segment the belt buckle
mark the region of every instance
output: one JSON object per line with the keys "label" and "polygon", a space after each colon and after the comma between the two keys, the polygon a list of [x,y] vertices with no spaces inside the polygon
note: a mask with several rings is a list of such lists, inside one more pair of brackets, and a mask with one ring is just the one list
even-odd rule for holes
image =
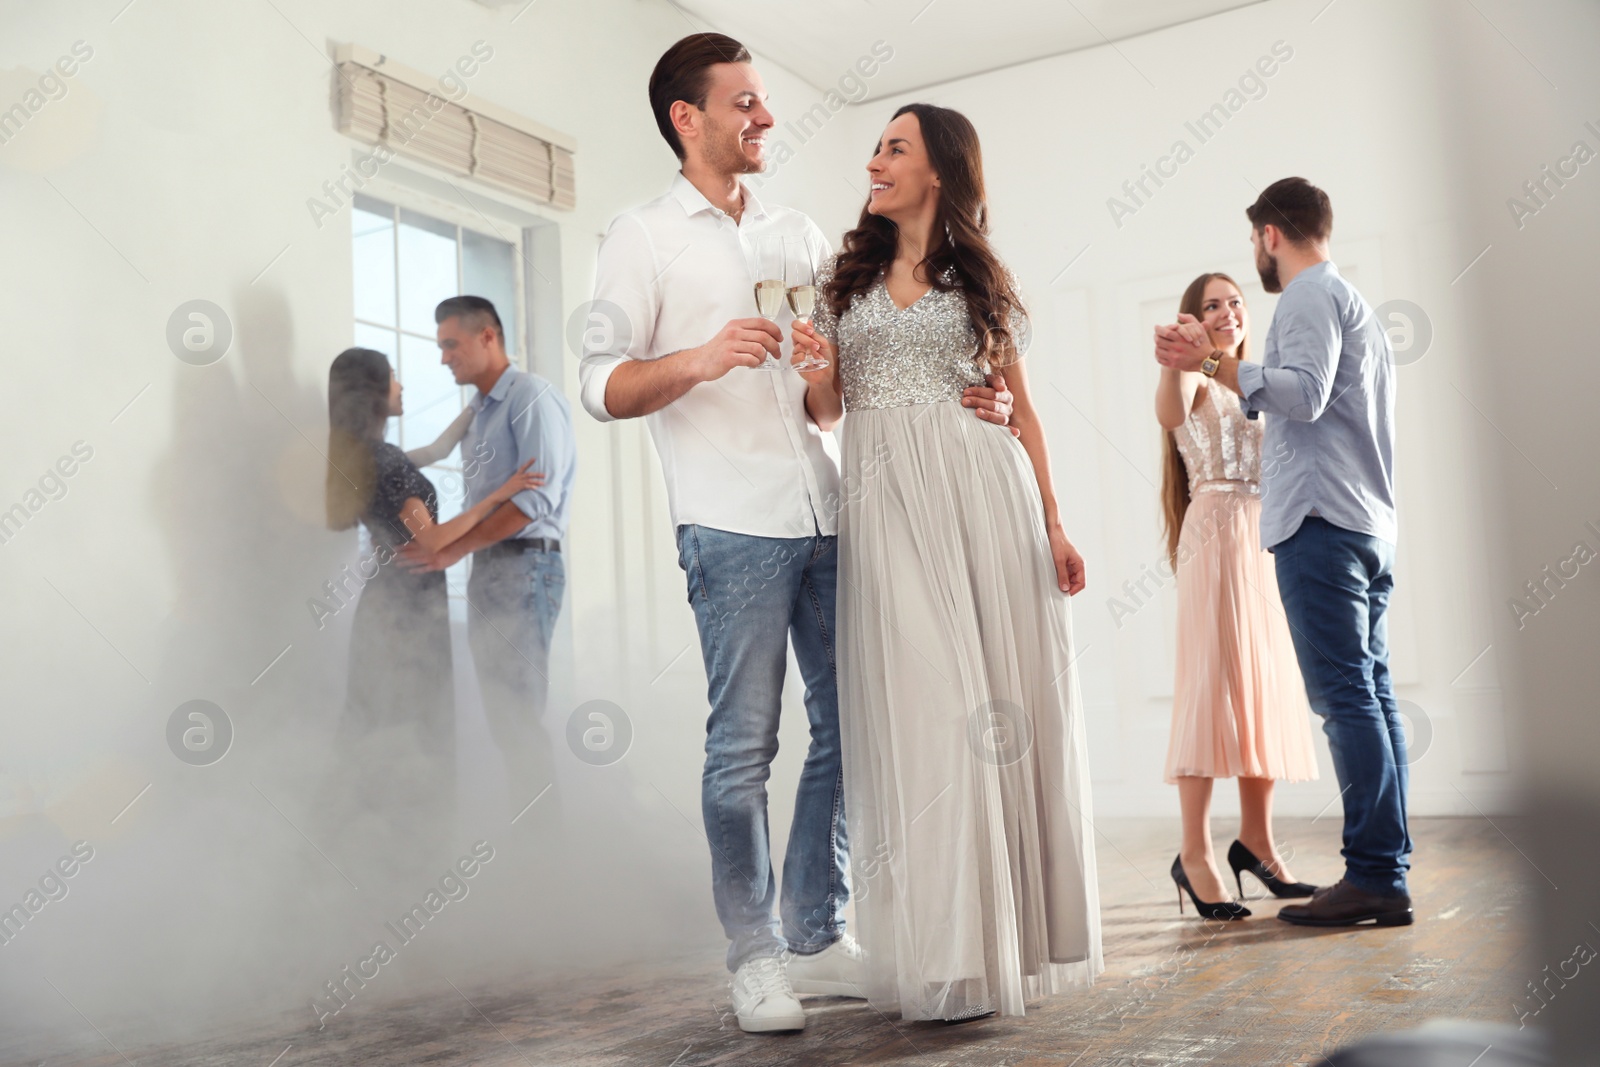
{"label": "belt buckle", "polygon": [[549,552],[559,550],[559,543],[552,538],[538,537],[520,538],[514,539],[516,549],[523,552],[536,550]]}

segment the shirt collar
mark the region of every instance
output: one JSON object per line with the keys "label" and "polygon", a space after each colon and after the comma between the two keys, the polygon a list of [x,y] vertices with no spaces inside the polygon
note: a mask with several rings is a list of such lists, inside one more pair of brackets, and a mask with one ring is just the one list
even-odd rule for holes
{"label": "shirt collar", "polygon": [[[675,175],[670,192],[673,197],[683,206],[687,215],[691,217],[703,211],[708,211],[721,218],[728,214],[714,205],[680,172]],[[747,219],[766,218],[766,211],[749,187],[741,182],[744,206],[743,217]]]}
{"label": "shirt collar", "polygon": [[1290,287],[1304,279],[1308,280],[1330,274],[1337,276],[1337,269],[1331,259],[1326,259],[1302,270],[1282,288],[1286,291]]}
{"label": "shirt collar", "polygon": [[487,394],[480,393],[477,399],[480,411],[489,400],[497,402],[502,400],[510,388],[515,367],[508,364]]}

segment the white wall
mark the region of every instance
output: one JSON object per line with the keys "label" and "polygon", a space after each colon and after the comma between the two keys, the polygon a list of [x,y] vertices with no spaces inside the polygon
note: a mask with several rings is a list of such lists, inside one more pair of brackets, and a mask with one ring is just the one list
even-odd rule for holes
{"label": "white wall", "polygon": [[[1489,572],[1480,579],[1495,596],[1495,640],[1526,756],[1523,781],[1526,818],[1508,832],[1521,855],[1510,861],[1532,888],[1528,906],[1533,960],[1561,959],[1563,947],[1590,930],[1593,894],[1571,889],[1600,879],[1600,852],[1585,843],[1600,839],[1600,718],[1594,714],[1600,671],[1593,644],[1600,629],[1600,588],[1591,575],[1600,520],[1600,468],[1593,462],[1600,439],[1593,413],[1600,371],[1591,355],[1594,281],[1600,273],[1600,186],[1593,163],[1600,144],[1600,67],[1594,63],[1594,42],[1600,39],[1600,7],[1564,1],[1488,11],[1492,25],[1477,10],[1460,9],[1440,23],[1441,47],[1454,57],[1452,86],[1457,104],[1447,124],[1462,178],[1462,222],[1485,257],[1459,284],[1469,305],[1471,369],[1484,403],[1485,491],[1495,505],[1485,519],[1495,544]],[[1593,1063],[1600,1041],[1600,990],[1587,987],[1549,1006],[1528,1005],[1549,1035],[1552,1062]],[[1545,583],[1542,605],[1527,595],[1529,581]],[[1538,198],[1530,197],[1524,183],[1543,182]]]}
{"label": "white wall", "polygon": [[[322,519],[327,365],[352,340],[349,211],[315,225],[306,203],[350,161],[354,144],[336,132],[330,106],[333,44],[357,42],[425,73],[443,72],[481,39],[495,52],[469,82],[471,94],[578,137],[578,209],[562,214],[506,201],[500,219],[546,218],[560,227],[555,299],[562,318],[589,297],[596,243],[615,213],[663,192],[675,166],[649,115],[644,85],[657,56],[692,27],[670,6],[619,0],[490,10],[465,0],[321,4],[294,0],[261,6],[69,4],[10,14],[0,42],[0,98],[8,108],[81,39],[93,53],[0,152],[0,192],[12,227],[0,268],[0,316],[7,325],[4,507],[18,500],[80,439],[94,454],[0,551],[5,597],[5,745],[0,781],[0,898],[8,905],[77,838],[96,848],[65,901],[48,905],[6,951],[5,1001],[37,1022],[79,1023],[38,975],[55,978],[91,1019],[146,1013],[151,1026],[212,1026],[237,1007],[300,1011],[328,974],[352,960],[376,907],[347,887],[302,832],[341,706],[348,610],[318,633],[305,602],[355,554],[354,534],[327,532]],[[698,798],[705,703],[696,647],[652,686],[693,633],[665,522],[660,476],[642,427],[595,425],[576,404],[576,360],[565,354],[560,384],[574,400],[581,467],[568,554],[570,592],[548,723],[560,755],[567,714],[585,699],[614,699],[635,722],[635,748],[611,769],[564,762],[562,783],[582,862],[559,898],[528,901],[526,887],[481,888],[494,904],[465,905],[455,939],[437,943],[462,976],[716,940]],[[492,802],[500,773],[474,707],[462,706],[468,793],[485,801],[462,812],[462,842],[487,836],[516,864],[517,837]],[[166,748],[167,716],[196,696],[222,705],[237,733],[226,759],[206,769],[181,765]],[[172,309],[196,297],[220,304],[234,325],[232,350],[208,368],[180,363],[164,339]],[[774,195],[823,180],[825,130],[770,183]],[[775,103],[811,102],[816,93],[774,66],[765,72]],[[385,168],[381,188],[425,186],[399,161]],[[547,350],[565,322],[533,324]],[[773,823],[784,825],[789,798],[778,788]]]}
{"label": "white wall", "polygon": [[[579,208],[566,215],[507,205],[558,223],[560,307],[568,314],[588,298],[596,242],[613,215],[664,190],[674,165],[648,114],[644,82],[659,52],[692,27],[664,3],[615,0],[488,10],[464,0],[318,4],[297,0],[275,6],[68,4],[11,15],[0,45],[0,107],[10,106],[78,39],[94,54],[0,155],[12,254],[0,260],[0,316],[7,325],[4,507],[81,439],[95,454],[0,552],[6,604],[0,828],[5,904],[72,839],[91,840],[98,857],[8,952],[39,966],[7,968],[7,1003],[74,1020],[36,976],[46,961],[91,1018],[129,1004],[247,1003],[296,1009],[347,953],[317,917],[345,890],[266,800],[299,817],[342,701],[342,631],[316,632],[303,602],[353,554],[353,538],[321,527],[326,366],[352,338],[348,215],[315,227],[304,202],[351,157],[329,114],[331,44],[358,42],[425,72],[442,71],[481,38],[496,51],[471,82],[471,93],[578,137]],[[1400,372],[1401,582],[1393,626],[1400,695],[1424,708],[1434,739],[1414,768],[1414,813],[1499,811],[1505,794],[1504,732],[1493,652],[1477,660],[1496,600],[1471,577],[1483,568],[1471,384],[1456,375],[1451,281],[1475,254],[1452,237],[1449,162],[1438,142],[1427,13],[1344,0],[1311,22],[1321,4],[1275,0],[1168,32],[951,84],[917,96],[966,110],[984,138],[999,248],[1021,275],[1037,322],[1032,378],[1048,421],[1068,527],[1089,560],[1091,586],[1075,604],[1100,813],[1176,813],[1172,791],[1160,783],[1170,687],[1171,592],[1118,632],[1104,602],[1157,556],[1157,445],[1146,324],[1195,272],[1220,267],[1250,277],[1244,207],[1269,180],[1299,172],[1331,191],[1338,215],[1333,251],[1374,303],[1405,296],[1428,309],[1436,335],[1428,357]],[[667,524],[660,474],[642,425],[596,425],[579,413],[580,480],[569,547],[569,603],[549,726],[587,699],[615,700],[634,722],[634,749],[607,773],[571,765],[561,787],[595,810],[592,866],[573,875],[616,936],[715,938],[698,810],[705,679]],[[872,101],[837,114],[809,141],[779,126],[794,155],[760,189],[841,234],[859,209],[866,152],[897,101]],[[1117,228],[1104,204],[1280,38],[1295,55],[1148,204]],[[171,709],[196,696],[224,704],[238,729],[233,752],[211,769],[178,765],[163,740]],[[224,306],[236,329],[232,351],[210,368],[180,364],[164,342],[168,314],[194,297]],[[789,714],[772,793],[771,821],[781,850],[803,738],[803,714]],[[781,121],[808,110],[823,94],[758,56]],[[1282,812],[1315,815],[1337,792],[1324,754],[1322,781],[1283,790]],[[460,958],[499,944],[515,956],[517,926],[486,910]],[[576,366],[569,353],[562,387],[576,397]]]}
{"label": "white wall", "polygon": [[[1391,637],[1397,692],[1413,722],[1412,811],[1418,815],[1500,813],[1511,806],[1514,729],[1508,731],[1490,625],[1498,594],[1464,576],[1484,573],[1484,495],[1478,475],[1489,431],[1474,408],[1486,401],[1462,372],[1460,310],[1452,282],[1479,251],[1454,223],[1454,160],[1439,129],[1443,93],[1429,8],[1394,10],[1373,0],[1324,5],[1276,0],[1125,42],[848,107],[761,188],[761,195],[807,210],[833,238],[853,224],[864,195],[864,163],[881,127],[900,104],[920,99],[964,110],[983,138],[996,243],[1021,276],[1036,324],[1031,370],[1036,397],[1046,415],[1068,529],[1088,558],[1091,585],[1073,606],[1089,716],[1097,811],[1100,815],[1177,815],[1175,790],[1160,782],[1170,716],[1175,597],[1170,583],[1118,628],[1108,603],[1161,559],[1159,434],[1151,407],[1156,371],[1147,337],[1155,319],[1170,320],[1183,287],[1200,271],[1223,268],[1244,284],[1251,302],[1258,356],[1275,300],[1258,289],[1243,210],[1271,180],[1300,173],[1329,191],[1335,205],[1334,258],[1375,306],[1400,298],[1422,306],[1434,334],[1425,356],[1401,367],[1397,418],[1401,538]],[[625,706],[649,705],[677,723],[656,738],[666,765],[696,760],[703,680],[652,453],[640,428],[625,428],[612,440],[619,453],[639,441],[619,470],[628,495],[648,499],[652,521],[616,547],[630,590]],[[1280,41],[1292,52],[1206,144],[1186,129]],[[1196,151],[1119,227],[1106,203],[1182,138]],[[1318,727],[1320,780],[1280,787],[1280,814],[1338,818],[1337,783]],[[795,687],[774,782],[792,781],[804,740]],[[773,85],[778,137],[799,145],[790,123],[821,97],[816,90],[785,94]],[[781,848],[790,797],[775,785],[772,823]],[[1232,790],[1218,790],[1218,813],[1237,810]],[[770,82],[779,80],[774,63],[758,56]],[[692,813],[692,794],[673,796]]]}
{"label": "white wall", "polygon": [[[1438,123],[1442,101],[1429,9],[1360,0],[1336,4],[1273,0],[1139,38],[980,76],[851,109],[855,144],[869,145],[897,106],[915,99],[957,108],[972,118],[982,139],[997,246],[1021,277],[1036,324],[1029,376],[1047,422],[1066,527],[1086,556],[1090,585],[1073,603],[1088,708],[1097,811],[1102,814],[1176,814],[1175,790],[1160,783],[1170,715],[1175,596],[1171,582],[1117,627],[1108,600],[1136,606],[1123,587],[1160,560],[1160,435],[1151,410],[1157,373],[1148,337],[1155,320],[1170,321],[1184,285],[1203,270],[1227,270],[1247,288],[1258,357],[1273,303],[1257,285],[1243,210],[1273,179],[1302,174],[1329,192],[1336,211],[1332,255],[1374,306],[1402,297],[1426,308],[1435,336],[1426,357],[1400,369],[1397,412],[1400,543],[1391,639],[1398,697],[1414,706],[1431,741],[1413,757],[1412,812],[1420,815],[1505,810],[1509,780],[1499,682],[1490,645],[1489,618],[1499,601],[1469,575],[1483,572],[1482,494],[1475,476],[1479,417],[1462,397],[1485,403],[1461,375],[1452,281],[1476,253],[1451,225],[1453,174]],[[1186,127],[1226,94],[1275,44],[1291,53],[1205,143]],[[1280,788],[1280,813],[1317,816],[1338,793],[1319,728],[1321,780]],[[1139,205],[1121,189],[1181,140],[1193,153]],[[1110,210],[1112,196],[1135,211]]]}

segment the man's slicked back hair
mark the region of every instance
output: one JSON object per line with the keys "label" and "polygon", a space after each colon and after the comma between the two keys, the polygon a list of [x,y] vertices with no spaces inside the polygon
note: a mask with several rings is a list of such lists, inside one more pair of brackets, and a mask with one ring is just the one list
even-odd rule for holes
{"label": "man's slicked back hair", "polygon": [[671,119],[671,106],[680,99],[701,110],[705,108],[710,80],[710,67],[722,63],[751,63],[751,54],[739,41],[719,33],[692,33],[678,41],[661,56],[650,77],[649,96],[652,111],[661,134],[681,161],[686,157],[685,149]]}

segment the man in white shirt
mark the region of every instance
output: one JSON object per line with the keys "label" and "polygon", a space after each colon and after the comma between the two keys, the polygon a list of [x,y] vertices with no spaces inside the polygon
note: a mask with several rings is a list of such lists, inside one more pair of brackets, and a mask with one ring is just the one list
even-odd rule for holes
{"label": "man in white shirt", "polygon": [[[721,34],[685,37],[663,55],[650,79],[650,98],[659,129],[683,164],[667,195],[616,218],[599,249],[592,321],[581,364],[581,401],[597,420],[645,417],[662,463],[679,551],[702,644],[710,698],[702,803],[717,911],[728,937],[733,1002],[742,1030],[800,1030],[806,1021],[795,992],[859,996],[859,948],[843,931],[849,879],[833,649],[839,471],[832,429],[843,413],[832,368],[801,374],[785,365],[763,370],[763,361],[790,352],[776,323],[753,314],[757,263],[757,242],[786,236],[806,240],[821,261],[829,243],[806,215],[759,202],[738,177],[764,169],[764,136],[774,123],[762,82],[742,44]],[[790,640],[805,684],[811,741],[801,775],[783,874],[780,925],[769,848],[765,783],[776,751],[781,694]],[[1011,399],[997,376],[992,388],[969,391],[976,415],[1004,424]]]}

